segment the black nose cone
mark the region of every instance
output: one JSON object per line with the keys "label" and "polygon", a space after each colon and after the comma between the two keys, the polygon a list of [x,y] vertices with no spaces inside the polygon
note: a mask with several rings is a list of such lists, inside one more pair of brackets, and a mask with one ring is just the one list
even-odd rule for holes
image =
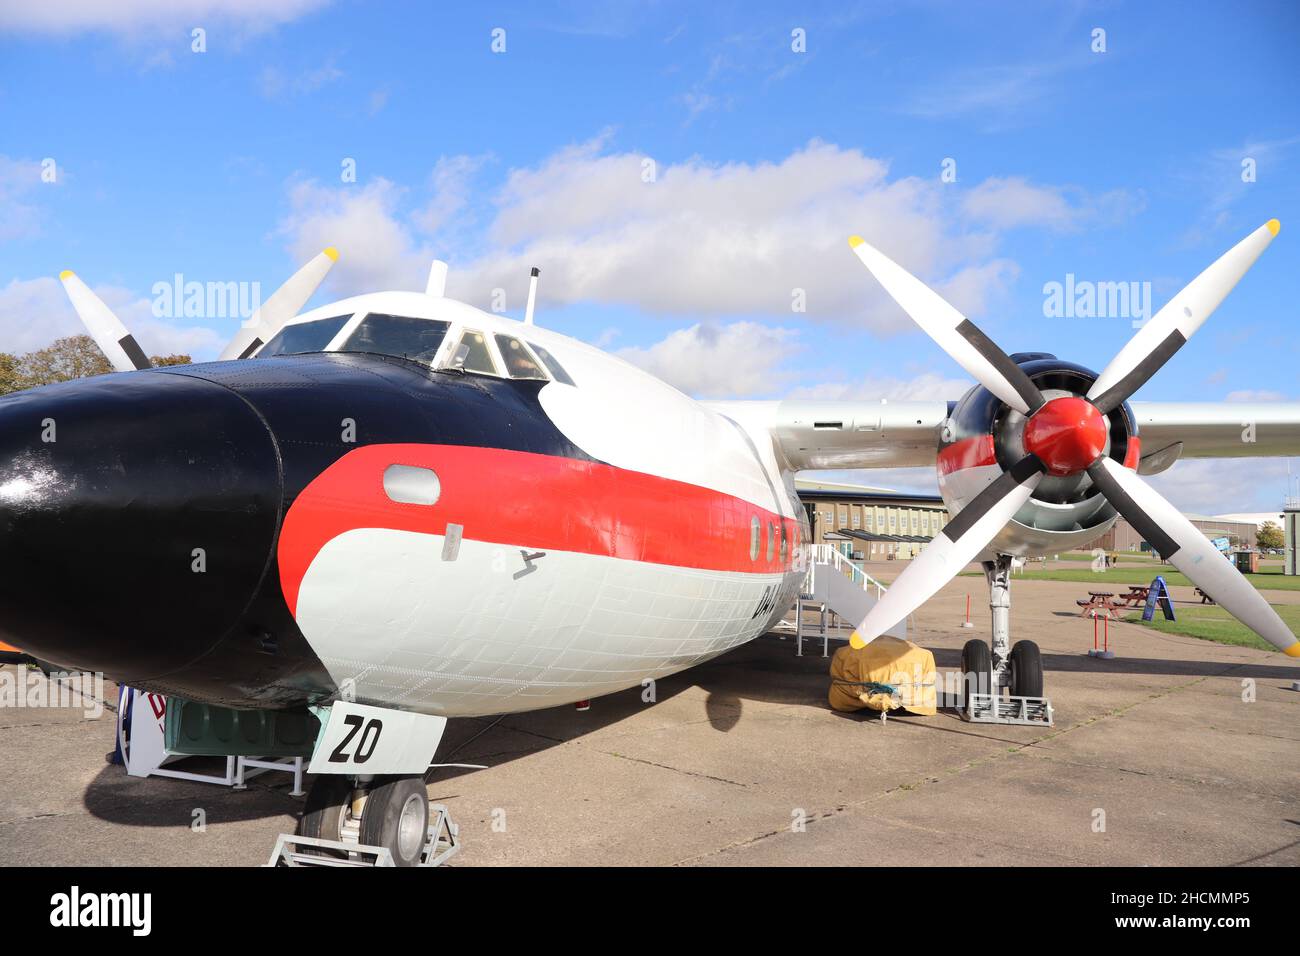
{"label": "black nose cone", "polygon": [[17,393],[0,399],[0,638],[52,663],[98,671],[125,682],[148,682],[179,670],[201,658],[234,626],[253,597],[269,566],[282,495],[277,445],[259,415],[238,395],[219,385],[190,376],[149,371],[97,377]]}

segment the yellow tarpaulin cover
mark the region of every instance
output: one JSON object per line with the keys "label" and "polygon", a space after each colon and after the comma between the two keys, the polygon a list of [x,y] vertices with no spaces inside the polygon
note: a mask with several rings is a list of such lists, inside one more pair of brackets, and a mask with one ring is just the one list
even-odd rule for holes
{"label": "yellow tarpaulin cover", "polygon": [[935,658],[931,652],[908,641],[888,636],[880,636],[861,649],[846,645],[837,650],[832,658],[830,669],[832,680],[829,695],[830,706],[837,711],[849,712],[868,707],[877,710],[887,710],[899,706],[916,715],[933,716],[937,709]]}

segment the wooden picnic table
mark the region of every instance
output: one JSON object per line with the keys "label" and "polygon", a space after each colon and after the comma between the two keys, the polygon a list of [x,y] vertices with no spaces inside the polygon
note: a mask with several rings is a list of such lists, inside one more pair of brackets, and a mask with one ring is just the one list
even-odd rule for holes
{"label": "wooden picnic table", "polygon": [[1129,608],[1144,604],[1148,598],[1150,590],[1150,585],[1132,585],[1127,593],[1120,596],[1118,600],[1124,602]]}
{"label": "wooden picnic table", "polygon": [[1119,606],[1112,599],[1115,593],[1102,591],[1090,591],[1088,600],[1080,599],[1075,602],[1081,608],[1080,616],[1095,616],[1099,611],[1108,616],[1118,619]]}

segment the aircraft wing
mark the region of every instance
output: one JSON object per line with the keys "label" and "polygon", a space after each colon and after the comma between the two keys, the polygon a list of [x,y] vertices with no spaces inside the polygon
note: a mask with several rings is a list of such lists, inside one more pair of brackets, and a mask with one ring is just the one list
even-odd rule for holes
{"label": "aircraft wing", "polygon": [[1139,474],[1156,474],[1168,468],[1179,458],[1283,457],[1300,454],[1300,402],[1196,402],[1190,403],[1133,401],[1131,405],[1137,418],[1142,454]]}
{"label": "aircraft wing", "polygon": [[[778,400],[705,402],[708,407],[737,421],[754,435],[767,431],[791,469],[847,469],[925,466],[935,464],[940,431],[951,403],[943,401],[903,402]],[[1142,453],[1139,474],[1155,474],[1165,470],[1180,458],[1280,457],[1300,454],[1300,402],[1135,402],[1130,403],[1138,422]]]}

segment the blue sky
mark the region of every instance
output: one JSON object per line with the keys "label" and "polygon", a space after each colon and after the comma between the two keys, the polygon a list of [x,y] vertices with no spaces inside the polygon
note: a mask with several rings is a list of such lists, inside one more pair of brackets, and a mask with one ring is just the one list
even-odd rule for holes
{"label": "blue sky", "polygon": [[[792,5],[736,3],[446,5],[303,0],[0,4],[0,349],[25,350],[77,329],[51,278],[72,267],[116,306],[148,347],[212,356],[239,322],[235,316],[170,317],[153,311],[152,286],[181,272],[187,280],[260,283],[264,296],[323,244],[335,243],[343,256],[318,300],[380,287],[420,288],[430,256],[451,260],[453,294],[485,307],[494,287],[517,312],[530,264],[543,268],[539,321],[624,354],[705,396],[958,397],[965,375],[889,304],[843,242],[858,231],[941,289],[1008,350],[1048,350],[1099,369],[1132,333],[1132,316],[1046,317],[1043,285],[1067,280],[1150,283],[1153,310],[1223,251],[1272,216],[1284,223],[1280,237],[1190,345],[1138,395],[1147,399],[1299,398],[1295,299],[1300,278],[1300,7],[1292,3],[933,3]],[[1203,509],[1227,472],[1184,462],[1180,504]],[[1266,488],[1231,511],[1271,507],[1286,481],[1284,463],[1262,465]],[[55,160],[58,182],[40,181],[44,159]],[[193,28],[205,30],[206,52],[191,52]],[[339,179],[347,158],[356,161],[356,183]],[[955,161],[956,182],[941,180],[944,159]],[[1254,162],[1255,182],[1242,182],[1243,159]],[[1105,52],[1093,52],[1095,29],[1105,30]],[[505,52],[491,49],[496,28],[504,30]]]}

